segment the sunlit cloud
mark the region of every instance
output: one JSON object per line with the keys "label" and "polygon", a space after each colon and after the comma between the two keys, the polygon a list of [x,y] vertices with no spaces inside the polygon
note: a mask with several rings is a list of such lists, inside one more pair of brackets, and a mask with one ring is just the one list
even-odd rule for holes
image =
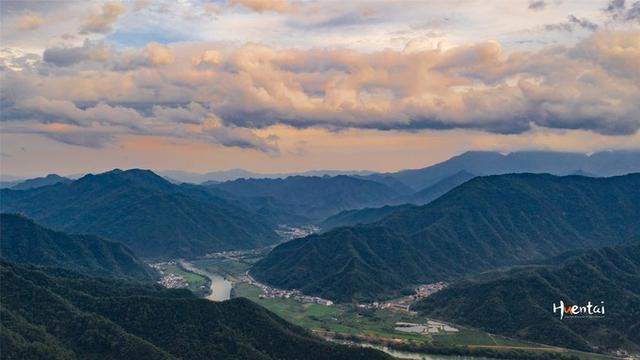
{"label": "sunlit cloud", "polygon": [[[633,147],[640,125],[640,1],[597,1],[586,3],[526,0],[497,4],[475,1],[453,3],[441,1],[405,3],[392,1],[354,2],[234,0],[213,2],[75,2],[69,3],[3,2],[0,60],[0,79],[2,83],[0,127],[12,139],[23,135],[69,146],[106,151],[138,139],[167,139],[183,146],[204,146],[269,157],[265,164],[293,158],[321,160],[319,145],[304,133],[318,131],[324,142],[345,137],[364,146],[366,135],[392,143],[406,136],[415,140],[428,133],[432,141],[437,133],[447,134],[449,143],[458,133],[462,142],[480,148],[525,148],[530,145],[540,148],[563,149],[564,140],[595,142],[598,148]],[[446,146],[448,153],[463,150],[461,146]]]}

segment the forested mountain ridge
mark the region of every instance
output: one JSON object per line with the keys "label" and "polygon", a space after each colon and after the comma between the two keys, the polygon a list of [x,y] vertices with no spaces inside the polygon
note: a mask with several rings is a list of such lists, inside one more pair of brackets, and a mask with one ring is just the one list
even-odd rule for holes
{"label": "forested mountain ridge", "polygon": [[594,178],[575,176],[558,177],[550,175],[513,174],[474,178],[427,205],[396,212],[373,224],[339,228],[320,235],[313,235],[277,246],[250,270],[255,278],[278,287],[300,289],[305,292],[341,301],[366,300],[397,295],[402,288],[415,284],[453,279],[466,274],[556,255],[568,250],[612,245],[640,240],[640,174],[606,178]]}
{"label": "forested mountain ridge", "polygon": [[360,224],[367,224],[376,222],[388,216],[393,213],[406,210],[417,206],[409,203],[404,205],[390,206],[385,206],[377,208],[369,208],[349,210],[343,211],[335,215],[329,217],[320,223],[319,222],[320,229],[324,232],[342,226],[352,226]]}
{"label": "forested mountain ridge", "polygon": [[202,189],[172,184],[151,171],[135,169],[126,171],[116,170],[96,175],[87,175],[68,184],[59,184],[33,189],[20,191],[1,189],[3,212],[22,213],[40,223],[58,230],[92,234],[123,242],[140,257],[178,257],[203,255],[208,252],[225,250],[254,248],[269,245],[279,240],[272,228],[262,217],[230,202],[210,194]]}
{"label": "forested mountain ridge", "polygon": [[307,219],[307,221],[318,221],[341,211],[370,206],[383,205],[390,201],[399,197],[401,193],[383,183],[344,175],[330,177],[326,176],[322,177],[313,176],[309,177],[299,176],[292,176],[282,179],[241,179],[205,186],[211,190],[224,191],[241,202],[245,203],[258,213],[268,212],[286,214]]}
{"label": "forested mountain ridge", "polygon": [[0,258],[14,262],[70,269],[84,274],[96,276],[104,276],[144,281],[152,281],[155,277],[154,271],[141,261],[123,244],[90,235],[71,235],[45,228],[22,216],[11,214],[0,214]]}
{"label": "forested mountain ridge", "polygon": [[252,359],[299,359],[303,353],[305,359],[389,359],[386,355],[371,349],[352,348],[328,343],[289,323],[256,304],[241,298],[219,303],[197,298],[187,290],[166,290],[156,286],[148,286],[104,279],[97,279],[58,269],[44,269],[0,261],[0,345],[4,357],[11,359],[37,358],[58,359]]}
{"label": "forested mountain ridge", "polygon": [[[504,272],[492,272],[474,277],[446,288],[415,305],[414,309],[430,316],[476,327],[491,332],[549,344],[589,351],[598,350],[615,350],[621,348],[636,351],[640,351],[640,244],[626,246],[573,252],[542,266],[522,268]],[[605,313],[603,317],[592,318],[560,319],[559,313],[553,313],[553,304],[559,304],[562,299],[564,306],[593,304],[599,305],[604,301]]]}

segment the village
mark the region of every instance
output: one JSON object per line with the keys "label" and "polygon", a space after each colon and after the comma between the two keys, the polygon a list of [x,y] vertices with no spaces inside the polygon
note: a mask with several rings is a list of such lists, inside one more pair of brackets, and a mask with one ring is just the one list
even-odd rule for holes
{"label": "village", "polygon": [[167,272],[167,266],[176,266],[176,261],[168,261],[170,262],[165,262],[150,264],[151,267],[157,271],[161,275],[161,279],[157,282],[163,286],[163,287],[171,289],[178,288],[188,288],[189,284],[183,276],[177,275],[173,273]]}
{"label": "village", "polygon": [[279,225],[278,229],[274,231],[286,241],[293,240],[293,239],[305,237],[318,231],[320,229],[313,225],[305,225],[300,227],[296,227],[285,225]]}
{"label": "village", "polygon": [[410,305],[416,301],[429,296],[445,288],[447,283],[441,282],[420,285],[415,288],[415,294],[403,297],[382,302],[375,302],[356,305],[360,308],[377,309],[385,309],[398,310],[410,312]]}
{"label": "village", "polygon": [[269,298],[281,298],[292,299],[304,303],[314,303],[319,305],[328,306],[334,305],[333,301],[313,296],[309,296],[302,294],[299,290],[293,289],[294,290],[277,289],[261,283],[257,281],[247,272],[240,280],[261,289],[263,293],[258,297],[262,299]]}

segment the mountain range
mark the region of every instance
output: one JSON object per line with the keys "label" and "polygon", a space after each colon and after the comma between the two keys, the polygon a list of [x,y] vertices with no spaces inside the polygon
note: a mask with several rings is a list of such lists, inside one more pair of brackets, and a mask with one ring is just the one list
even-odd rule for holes
{"label": "mountain range", "polygon": [[21,213],[43,225],[59,230],[97,235],[122,242],[134,251],[137,256],[168,258],[198,256],[215,251],[256,248],[267,246],[279,241],[279,237],[262,217],[228,201],[212,195],[203,189],[173,184],[150,171],[134,169],[125,171],[116,170],[96,175],[87,175],[70,183],[63,183],[27,190],[1,189],[1,208],[3,212]]}
{"label": "mountain range", "polygon": [[[531,266],[507,271],[486,273],[466,279],[428,297],[415,305],[414,309],[428,316],[480,328],[486,331],[554,345],[589,351],[595,351],[625,349],[633,351],[640,351],[640,244],[619,247],[594,249],[572,252],[537,266]],[[592,304],[605,307],[603,316],[574,318],[566,313],[561,320],[559,312],[553,313],[553,304],[559,305],[561,300],[565,306]]]}
{"label": "mountain range", "polygon": [[329,216],[344,210],[369,206],[382,205],[401,195],[394,189],[382,183],[343,175],[316,177],[291,176],[283,179],[242,179],[204,186],[220,196],[226,193],[228,197],[245,204],[254,211],[265,216],[279,216],[290,222],[303,221],[310,222],[319,221]]}
{"label": "mountain range", "polygon": [[152,281],[155,277],[155,273],[135,256],[127,247],[120,243],[89,235],[71,235],[45,228],[22,216],[11,214],[0,214],[0,257],[9,261],[43,266],[65,268],[89,275],[143,281]]}
{"label": "mountain range", "polygon": [[209,181],[218,182],[225,182],[243,178],[247,179],[252,178],[285,178],[291,176],[330,176],[345,175],[368,178],[372,180],[384,178],[393,178],[416,191],[421,190],[448,176],[463,171],[478,175],[491,175],[528,172],[535,173],[549,173],[557,175],[569,175],[578,172],[595,176],[608,176],[621,175],[640,171],[640,150],[617,150],[615,151],[602,151],[591,154],[547,151],[521,151],[504,154],[498,152],[484,151],[469,151],[434,165],[418,169],[410,169],[387,173],[376,173],[372,171],[360,170],[314,170],[301,172],[281,173],[259,173],[241,169],[234,169],[204,173],[195,173],[183,171],[168,170],[158,171],[160,175],[177,181],[198,184]]}
{"label": "mountain range", "polygon": [[635,172],[640,172],[640,150],[622,150],[620,151],[604,151],[591,154],[542,151],[527,151],[513,152],[505,155],[497,152],[477,151],[469,151],[437,164],[425,168],[404,170],[388,174],[417,191],[424,189],[447,177],[462,171],[477,175],[495,175],[511,173],[548,173],[556,175],[569,175],[580,172],[596,176],[609,176],[622,175]]}
{"label": "mountain range", "polygon": [[0,261],[0,344],[3,358],[12,359],[259,359],[299,359],[301,354],[308,354],[308,359],[390,359],[385,354],[371,349],[355,348],[329,343],[296,326],[288,323],[274,314],[248,300],[240,298],[218,303],[198,298],[187,290],[166,290],[158,286],[89,277],[65,270],[52,268],[39,268]]}
{"label": "mountain range", "polygon": [[295,288],[307,293],[339,301],[366,300],[398,295],[404,288],[416,284],[455,279],[466,274],[553,256],[569,250],[618,244],[640,240],[640,174],[603,178],[525,174],[512,174],[474,178],[426,205],[395,212],[372,224],[338,228],[322,234],[315,234],[279,245],[251,269],[252,275],[259,280],[280,288]]}
{"label": "mountain range", "polygon": [[371,174],[371,171],[346,170],[312,170],[299,172],[283,173],[259,173],[241,169],[231,169],[229,170],[215,171],[204,173],[196,173],[184,171],[172,170],[162,170],[156,172],[160,175],[176,182],[183,182],[197,184],[201,184],[206,182],[213,183],[217,183],[236,180],[243,178],[247,179],[251,178],[268,179],[286,178],[292,176],[325,176],[354,175],[365,176]]}

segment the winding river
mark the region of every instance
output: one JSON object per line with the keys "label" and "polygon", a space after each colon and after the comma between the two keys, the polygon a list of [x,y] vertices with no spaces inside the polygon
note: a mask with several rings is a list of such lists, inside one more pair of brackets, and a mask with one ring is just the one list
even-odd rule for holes
{"label": "winding river", "polygon": [[223,277],[217,274],[213,274],[209,272],[202,269],[196,267],[192,264],[184,260],[180,260],[180,265],[186,270],[208,278],[210,281],[210,294],[205,297],[207,299],[213,301],[221,301],[228,300],[230,297],[232,287],[232,283],[228,281]]}

